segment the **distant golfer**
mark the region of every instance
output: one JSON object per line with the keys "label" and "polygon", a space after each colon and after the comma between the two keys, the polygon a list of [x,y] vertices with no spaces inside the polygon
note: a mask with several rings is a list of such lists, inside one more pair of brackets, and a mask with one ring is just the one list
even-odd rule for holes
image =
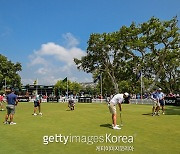
{"label": "distant golfer", "polygon": [[73,99],[74,98],[70,98],[68,102],[68,108],[69,106],[70,110],[74,110],[75,108],[75,103]]}
{"label": "distant golfer", "polygon": [[36,112],[38,107],[39,115],[42,115],[41,110],[41,98],[39,94],[38,96],[37,92],[35,96],[34,107],[34,111],[33,115],[36,116],[37,116],[37,113]]}
{"label": "distant golfer", "polygon": [[[11,88],[11,93],[7,95],[7,104],[6,109],[7,107],[7,113],[5,117],[5,121],[4,124],[8,124],[13,125],[17,123],[13,122],[13,118],[15,113],[15,106],[17,106],[18,102],[17,96],[14,94],[14,90],[12,89]],[[9,124],[8,119],[10,116],[10,122]]]}
{"label": "distant golfer", "polygon": [[164,97],[165,97],[164,93],[163,93],[161,88],[159,88],[158,91],[158,97],[157,95],[161,108],[162,106],[162,114],[165,114],[165,104]]}
{"label": "distant golfer", "polygon": [[159,117],[160,104],[158,98],[158,92],[156,89],[151,95],[151,99],[152,99],[154,103],[153,102],[152,112],[152,116],[158,115]]}
{"label": "distant golfer", "polygon": [[122,108],[121,103],[123,102],[124,98],[128,97],[129,95],[127,92],[123,94],[116,94],[110,101],[108,105],[109,106],[109,110],[112,115],[112,123],[113,129],[122,129],[118,126],[120,125],[117,125],[116,118],[117,120],[116,115],[116,105],[118,104],[120,112],[122,111]]}

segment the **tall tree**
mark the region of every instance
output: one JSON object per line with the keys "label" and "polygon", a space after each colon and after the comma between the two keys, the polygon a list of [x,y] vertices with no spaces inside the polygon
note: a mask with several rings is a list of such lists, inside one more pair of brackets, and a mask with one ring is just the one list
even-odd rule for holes
{"label": "tall tree", "polygon": [[153,17],[146,23],[141,24],[140,27],[142,31],[143,36],[141,36],[141,38],[144,45],[145,43],[144,51],[146,51],[146,55],[144,57],[143,68],[144,66],[144,72],[145,76],[149,76],[154,79],[154,83],[168,92],[173,91],[178,91],[177,87],[172,85],[178,85],[179,79],[180,56],[179,52],[180,48],[180,38],[179,29],[177,24],[178,22],[176,17],[169,21],[161,21],[158,19]]}
{"label": "tall tree", "polygon": [[5,83],[6,81],[6,85],[16,88],[21,88],[21,78],[19,74],[17,73],[22,70],[21,65],[19,62],[15,63],[14,63],[7,59],[8,58],[0,54],[0,89],[2,89],[4,85],[5,87]]}
{"label": "tall tree", "polygon": [[116,93],[120,92],[119,91],[118,84],[118,73],[117,69],[119,69],[123,70],[123,64],[125,64],[125,61],[128,61],[128,58],[125,52],[122,51],[123,45],[121,44],[117,45],[119,46],[117,48],[116,40],[117,34],[115,33],[104,33],[102,34],[92,34],[88,42],[87,55],[83,57],[79,60],[80,59],[74,59],[75,62],[79,69],[83,69],[85,72],[89,73],[96,73],[105,72],[105,74],[107,74],[114,87]]}
{"label": "tall tree", "polygon": [[[137,25],[134,22],[128,27],[125,26],[121,27],[119,31],[111,33],[95,34],[91,34],[88,43],[87,51],[87,55],[79,59],[74,59],[78,69],[81,69],[88,73],[98,74],[102,71],[106,73],[108,78],[112,83],[114,87],[116,93],[119,92],[119,86],[127,85],[131,86],[130,90],[136,89],[136,76],[140,71],[146,79],[146,83],[151,85],[145,86],[147,91],[149,91],[156,85],[170,90],[179,88],[177,86],[173,86],[175,82],[179,82],[179,58],[179,46],[180,40],[179,29],[177,25],[177,17],[176,17],[169,21],[161,21],[153,16],[150,20],[141,24]],[[120,91],[124,90],[128,88],[123,88]]]}

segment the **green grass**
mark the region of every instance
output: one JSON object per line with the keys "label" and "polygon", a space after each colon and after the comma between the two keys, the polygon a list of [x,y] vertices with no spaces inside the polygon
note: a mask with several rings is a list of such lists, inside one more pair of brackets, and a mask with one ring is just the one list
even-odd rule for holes
{"label": "green grass", "polygon": [[[123,104],[123,109],[122,118],[124,126],[121,130],[114,130],[110,128],[111,120],[111,115],[109,112],[106,104],[94,104],[96,103],[88,104],[80,103],[76,104],[76,109],[73,111],[68,111],[67,104],[61,103],[43,103],[42,108],[43,116],[32,116],[33,108],[33,103],[18,103],[14,120],[18,125],[5,125],[2,123],[6,112],[0,111],[0,117],[1,121],[0,126],[0,153],[4,154],[8,153],[19,154],[42,154],[46,153],[59,154],[74,154],[115,153],[121,153],[118,151],[96,151],[96,146],[134,146],[134,152],[124,152],[122,153],[153,154],[157,154],[161,153],[166,154],[172,153],[175,154],[180,152],[180,148],[179,144],[180,138],[180,107],[166,106],[166,115],[155,116],[155,117],[150,116],[152,105],[135,105]],[[54,142],[47,145],[43,144],[43,136],[55,136],[55,134],[61,134],[65,136],[96,136],[100,137],[110,133],[114,136],[133,136],[135,142],[131,143],[123,143],[122,141],[117,143],[112,143],[106,142],[90,144],[79,142],[69,142],[65,145],[62,143],[58,143]],[[117,121],[120,123],[120,119],[118,115]]]}

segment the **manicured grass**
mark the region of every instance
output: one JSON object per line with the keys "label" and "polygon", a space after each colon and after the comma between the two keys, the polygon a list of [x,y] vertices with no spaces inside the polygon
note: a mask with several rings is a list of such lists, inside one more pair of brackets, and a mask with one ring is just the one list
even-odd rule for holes
{"label": "manicured grass", "polygon": [[[43,103],[42,108],[43,116],[32,116],[33,108],[33,103],[20,103],[17,107],[14,121],[17,122],[17,125],[3,125],[4,117],[6,112],[2,111],[0,113],[0,117],[1,121],[0,126],[0,153],[4,154],[8,153],[29,154],[42,154],[46,153],[70,154],[79,154],[110,153],[120,153],[120,151],[104,151],[104,148],[109,148],[105,150],[111,150],[110,147],[125,146],[134,146],[134,151],[124,152],[122,153],[133,153],[142,154],[146,153],[151,154],[157,154],[161,153],[166,154],[172,153],[174,154],[179,153],[180,149],[179,143],[180,139],[180,107],[166,106],[166,115],[162,115],[153,117],[150,115],[151,111],[151,105],[143,105],[123,104],[122,120],[124,125],[121,130],[113,130],[111,127],[111,115],[109,112],[106,104],[84,103],[77,103],[74,111],[69,111],[66,103]],[[77,136],[84,137],[84,139],[79,142],[75,139],[71,142],[69,141],[65,144],[55,141],[47,145],[43,144],[43,136],[55,136],[56,134],[70,137]],[[133,143],[123,143],[122,139],[120,142],[113,143],[109,141],[106,142],[105,138],[106,134],[113,138],[114,142],[118,136],[133,136]],[[92,137],[93,144],[92,145],[89,139],[89,144],[83,143],[86,137]],[[119,111],[117,121],[120,123]],[[99,148],[103,149],[100,151],[95,151]],[[104,140],[100,139],[102,136]]]}

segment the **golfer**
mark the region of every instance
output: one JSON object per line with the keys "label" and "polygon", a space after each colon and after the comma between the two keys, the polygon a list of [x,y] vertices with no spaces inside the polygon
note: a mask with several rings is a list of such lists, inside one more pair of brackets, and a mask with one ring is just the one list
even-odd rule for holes
{"label": "golfer", "polygon": [[71,97],[68,102],[68,107],[71,109],[69,110],[74,110],[75,108],[75,103],[73,97]]}
{"label": "golfer", "polygon": [[[13,125],[17,123],[13,122],[13,118],[15,113],[15,106],[17,106],[18,102],[17,96],[14,94],[14,90],[12,89],[11,88],[11,93],[7,95],[7,103],[8,103],[6,107],[7,109],[7,113],[5,117],[5,121],[4,124],[8,124]],[[10,116],[10,123],[8,123],[8,119]]]}
{"label": "golfer", "polygon": [[42,115],[41,110],[41,99],[40,95],[37,94],[37,91],[36,94],[34,104],[34,113],[31,115],[37,116],[37,113],[36,112],[38,107],[39,115]]}
{"label": "golfer", "polygon": [[129,95],[127,92],[123,94],[117,94],[112,98],[108,104],[110,113],[112,114],[112,123],[113,129],[120,129],[122,128],[118,127],[120,125],[117,125],[116,118],[117,120],[116,115],[116,105],[118,104],[120,111],[121,113],[122,109],[121,104],[123,102],[124,98],[128,97]]}
{"label": "golfer", "polygon": [[158,115],[159,117],[160,104],[158,98],[158,92],[156,89],[151,95],[151,99],[152,99],[154,103],[153,102],[152,112],[152,116]]}
{"label": "golfer", "polygon": [[164,93],[163,93],[161,88],[159,88],[158,91],[158,95],[157,95],[160,105],[162,108],[162,114],[165,114],[165,104],[164,97],[165,97]]}

